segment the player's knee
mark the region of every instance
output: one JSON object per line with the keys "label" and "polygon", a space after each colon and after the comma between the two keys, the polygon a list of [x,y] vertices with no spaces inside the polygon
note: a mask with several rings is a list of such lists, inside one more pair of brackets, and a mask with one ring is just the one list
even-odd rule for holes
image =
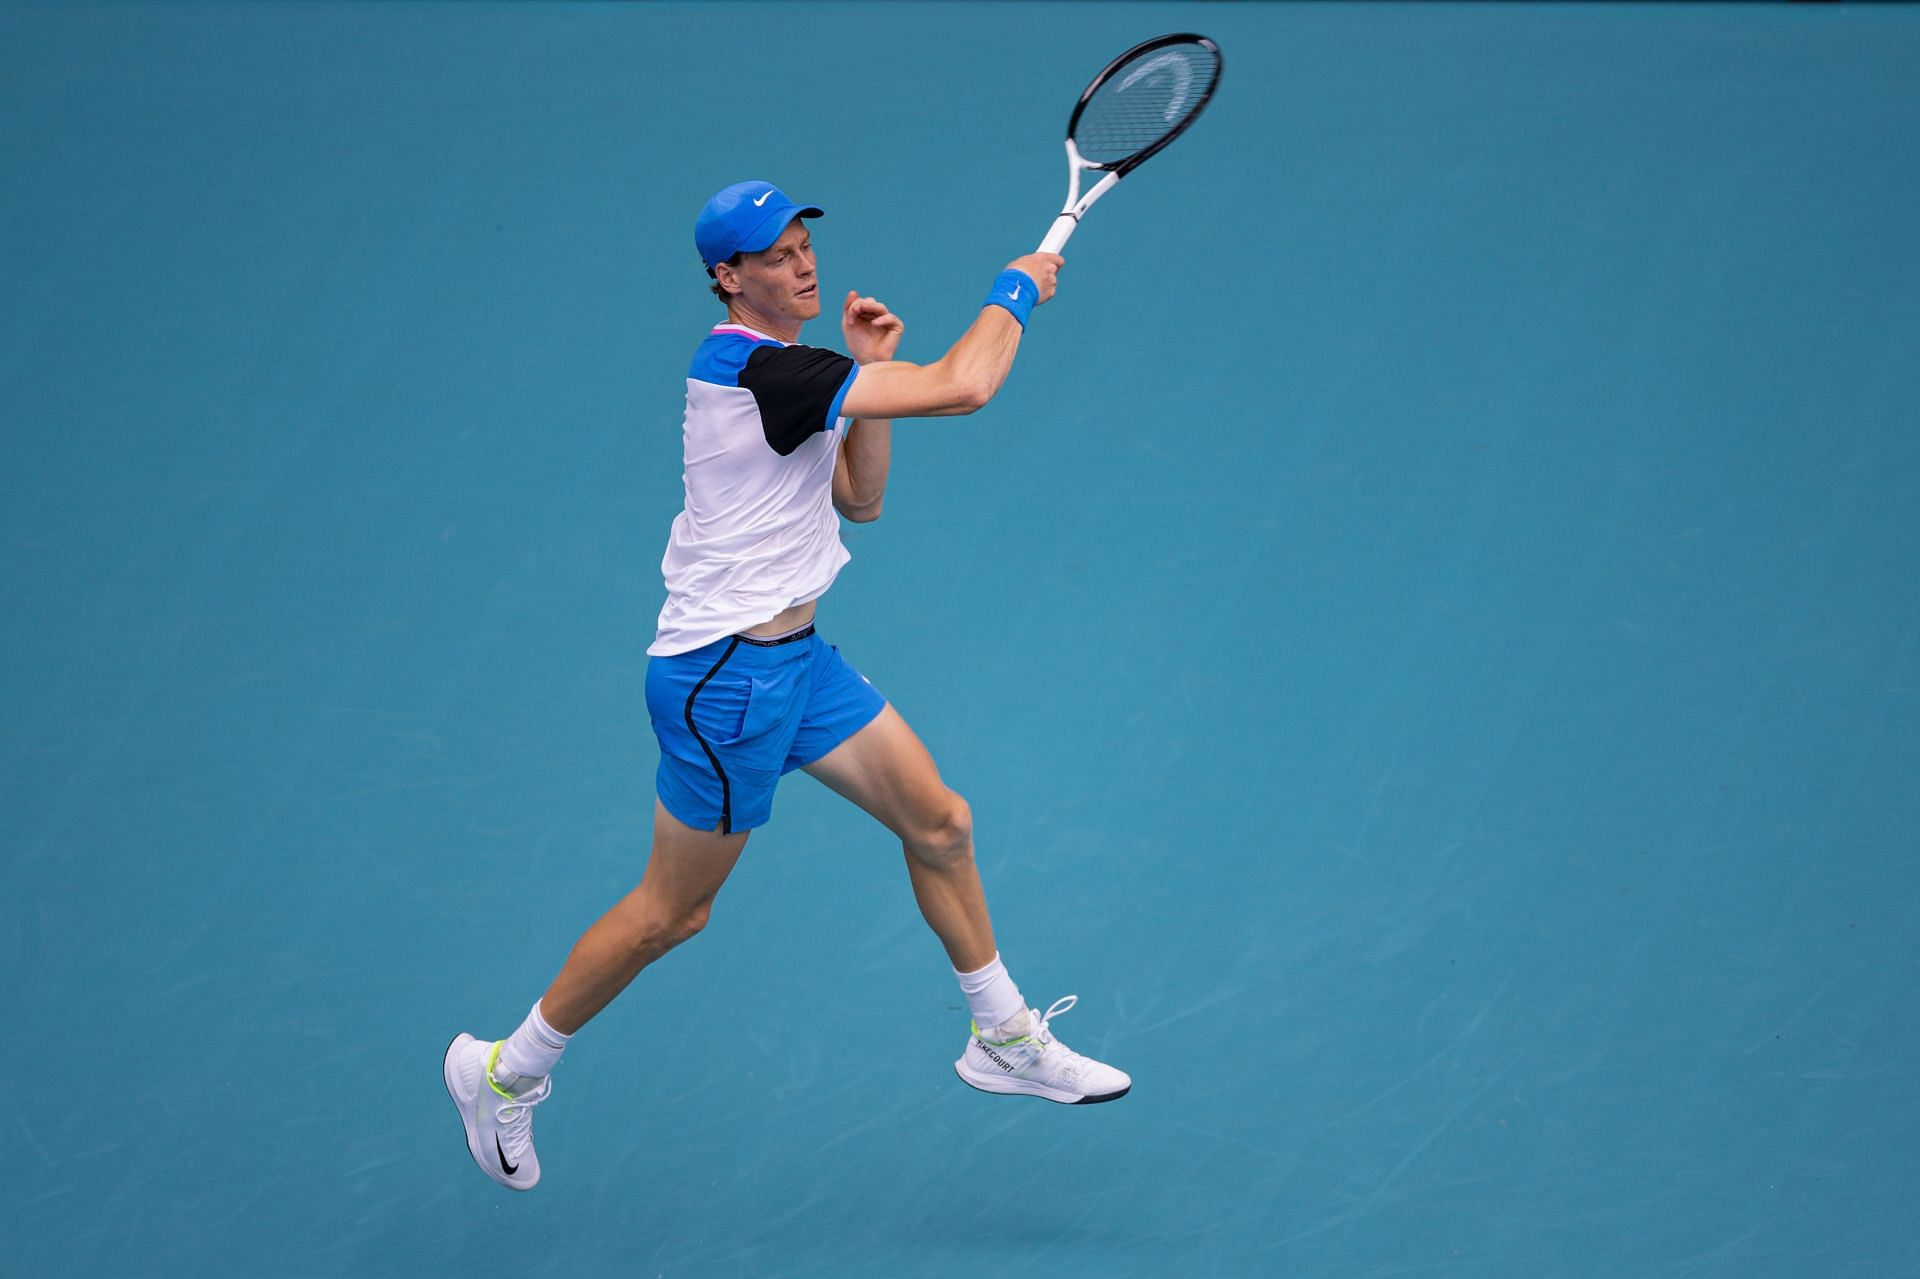
{"label": "player's knee", "polygon": [[629,938],[633,949],[651,960],[688,941],[707,925],[711,913],[711,901],[676,910],[649,911]]}
{"label": "player's knee", "polygon": [[691,939],[706,927],[711,915],[711,901],[703,901],[693,906],[679,917],[674,933],[676,945]]}
{"label": "player's knee", "polygon": [[939,866],[963,861],[971,857],[973,846],[973,826],[971,810],[965,799],[956,793],[949,791],[942,802],[927,814],[913,838],[907,841],[909,850],[918,860],[930,865]]}

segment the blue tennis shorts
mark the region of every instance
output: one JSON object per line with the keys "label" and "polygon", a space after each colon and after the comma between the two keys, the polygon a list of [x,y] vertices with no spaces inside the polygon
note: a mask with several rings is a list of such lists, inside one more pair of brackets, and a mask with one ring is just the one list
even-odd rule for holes
{"label": "blue tennis shorts", "polygon": [[796,634],[770,641],[734,635],[686,653],[649,659],[646,682],[648,709],[661,748],[656,790],[667,811],[691,828],[729,833],[757,828],[770,818],[775,787],[782,775],[815,762],[874,719],[887,704],[884,697],[809,626]]}

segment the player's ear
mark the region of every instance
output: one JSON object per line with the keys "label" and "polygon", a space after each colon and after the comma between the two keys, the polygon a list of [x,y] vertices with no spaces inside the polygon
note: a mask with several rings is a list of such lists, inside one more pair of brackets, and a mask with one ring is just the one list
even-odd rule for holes
{"label": "player's ear", "polygon": [[737,270],[732,262],[722,262],[714,265],[713,272],[716,281],[727,294],[737,294],[742,290]]}

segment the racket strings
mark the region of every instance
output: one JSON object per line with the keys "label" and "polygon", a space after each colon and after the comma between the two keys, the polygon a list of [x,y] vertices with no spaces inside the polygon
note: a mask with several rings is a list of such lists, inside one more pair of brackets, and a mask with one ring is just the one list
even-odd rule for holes
{"label": "racket strings", "polygon": [[1194,43],[1158,48],[1114,70],[1083,106],[1073,133],[1074,144],[1085,161],[1112,166],[1146,150],[1178,130],[1206,101],[1219,70],[1218,53],[1205,45]]}

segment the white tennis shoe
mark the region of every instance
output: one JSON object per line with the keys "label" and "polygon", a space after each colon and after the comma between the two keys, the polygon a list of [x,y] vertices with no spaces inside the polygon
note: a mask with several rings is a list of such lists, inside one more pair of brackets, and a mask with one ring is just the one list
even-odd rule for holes
{"label": "white tennis shoe", "polygon": [[[463,1032],[450,1043],[443,1062],[443,1075],[449,1093],[460,1112],[470,1154],[484,1173],[503,1186],[520,1191],[530,1190],[540,1179],[540,1166],[532,1142],[532,1108],[551,1094],[551,1076],[527,1079],[496,1070],[501,1043],[484,1043]],[[508,1081],[504,1086],[496,1080],[504,1073]]]}
{"label": "white tennis shoe", "polygon": [[1074,1007],[1078,996],[1069,995],[1053,1003],[1044,1015],[1030,1008],[1003,1025],[984,1031],[976,1025],[963,1055],[954,1065],[962,1081],[979,1090],[1007,1094],[1031,1095],[1066,1104],[1092,1104],[1119,1099],[1131,1089],[1130,1076],[1114,1067],[1073,1052],[1051,1034],[1050,1021]]}

